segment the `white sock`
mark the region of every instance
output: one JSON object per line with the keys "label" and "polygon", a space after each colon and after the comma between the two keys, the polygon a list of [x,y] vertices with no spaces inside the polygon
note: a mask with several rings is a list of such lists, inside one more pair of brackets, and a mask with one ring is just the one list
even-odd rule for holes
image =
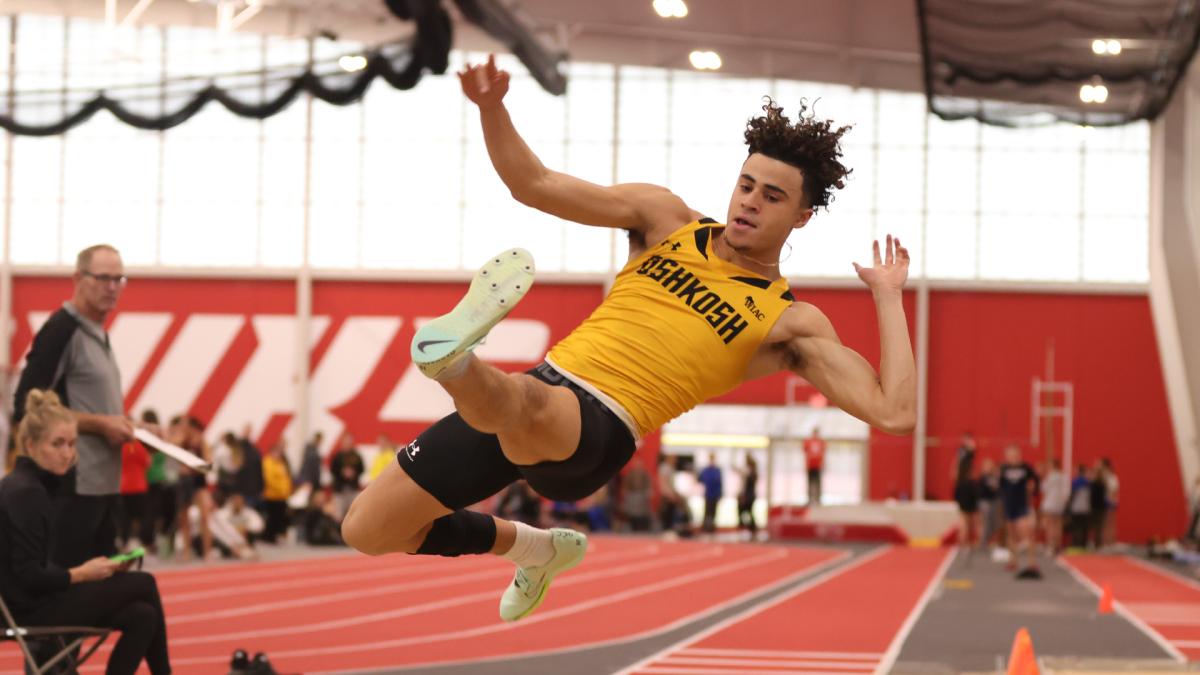
{"label": "white sock", "polygon": [[510,550],[498,557],[512,562],[521,567],[542,566],[548,563],[554,556],[556,552],[553,543],[553,534],[548,530],[541,530],[519,522],[514,522],[516,529],[516,539]]}
{"label": "white sock", "polygon": [[435,381],[444,382],[453,381],[462,377],[466,372],[471,360],[471,354],[468,353],[461,357],[453,364],[434,377]]}

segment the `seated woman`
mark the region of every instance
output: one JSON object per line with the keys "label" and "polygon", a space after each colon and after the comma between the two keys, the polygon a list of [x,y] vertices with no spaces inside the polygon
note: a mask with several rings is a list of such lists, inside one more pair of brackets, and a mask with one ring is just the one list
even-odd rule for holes
{"label": "seated woman", "polygon": [[109,657],[105,675],[134,675],[144,657],[152,675],[171,675],[163,608],[154,577],[147,573],[127,571],[130,564],[116,563],[100,556],[67,571],[47,563],[51,518],[51,492],[76,459],[76,423],[55,393],[32,390],[28,395],[26,412],[19,429],[17,446],[21,453],[11,473],[0,481],[0,593],[20,626],[78,626],[110,628],[122,632]]}

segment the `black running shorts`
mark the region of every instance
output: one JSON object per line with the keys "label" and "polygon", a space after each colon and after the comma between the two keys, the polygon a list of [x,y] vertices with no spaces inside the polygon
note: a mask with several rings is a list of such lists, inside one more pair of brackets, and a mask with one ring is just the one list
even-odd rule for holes
{"label": "black running shorts", "polygon": [[607,483],[632,457],[636,448],[634,439],[628,428],[609,408],[547,363],[543,363],[525,373],[551,385],[563,386],[574,392],[579,401],[581,420],[580,444],[568,460],[543,462],[533,465],[515,465],[504,455],[496,435],[482,433],[469,426],[456,412],[435,423],[397,454],[398,463],[414,481],[447,508],[458,510],[482,501],[498,493],[517,480],[524,479],[540,495],[553,501],[574,502],[589,496]]}

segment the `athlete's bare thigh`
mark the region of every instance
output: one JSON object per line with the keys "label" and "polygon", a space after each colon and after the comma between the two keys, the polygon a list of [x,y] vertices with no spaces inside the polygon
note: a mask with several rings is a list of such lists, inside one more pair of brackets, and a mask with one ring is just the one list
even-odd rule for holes
{"label": "athlete's bare thigh", "polygon": [[452,512],[412,480],[396,461],[392,461],[353,502],[342,525],[342,534],[347,543],[359,551],[372,555],[379,555],[396,552],[415,553],[433,521]]}
{"label": "athlete's bare thigh", "polygon": [[531,465],[546,461],[563,461],[570,458],[579,446],[581,430],[581,416],[578,399],[575,393],[566,387],[550,385],[526,374],[512,374],[525,398],[525,408],[521,424],[507,431],[497,434],[504,454],[513,463],[519,465]]}

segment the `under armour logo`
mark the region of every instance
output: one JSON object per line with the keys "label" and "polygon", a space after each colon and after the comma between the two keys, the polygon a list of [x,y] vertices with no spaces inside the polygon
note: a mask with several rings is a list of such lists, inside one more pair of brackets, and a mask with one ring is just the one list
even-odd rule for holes
{"label": "under armour logo", "polygon": [[405,451],[410,461],[415,461],[415,456],[419,453],[420,449],[418,444],[415,440],[414,442],[407,446],[406,445]]}
{"label": "under armour logo", "polygon": [[677,242],[671,244],[671,250],[674,251],[679,249],[681,245],[681,243]]}

